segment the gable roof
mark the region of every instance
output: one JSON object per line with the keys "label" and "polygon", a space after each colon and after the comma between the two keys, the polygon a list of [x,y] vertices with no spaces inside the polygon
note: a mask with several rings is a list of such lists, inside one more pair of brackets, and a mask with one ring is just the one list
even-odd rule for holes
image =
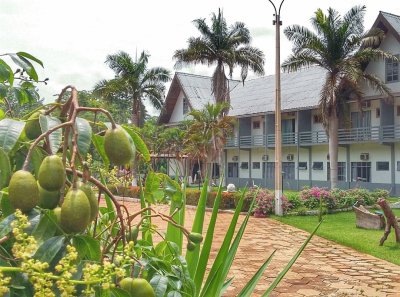
{"label": "gable roof", "polygon": [[379,28],[385,32],[385,34],[389,31],[393,34],[396,39],[400,42],[400,16],[391,13],[380,11],[378,16],[372,27],[373,28]]}

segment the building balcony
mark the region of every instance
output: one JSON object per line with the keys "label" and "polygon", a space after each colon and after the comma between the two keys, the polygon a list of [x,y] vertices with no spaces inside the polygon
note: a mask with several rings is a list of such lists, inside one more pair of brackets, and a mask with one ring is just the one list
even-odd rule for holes
{"label": "building balcony", "polygon": [[[395,126],[382,126],[366,127],[346,129],[338,129],[338,138],[339,144],[348,144],[364,142],[374,142],[383,143],[400,141],[400,125]],[[282,133],[282,145],[287,146],[299,145],[300,146],[306,146],[322,144],[328,144],[328,138],[324,130],[318,131],[311,131],[292,133]],[[254,147],[275,147],[275,134],[268,134],[266,135],[259,135],[249,136],[233,137],[227,140],[225,147],[229,148],[234,147],[241,147],[245,148]]]}

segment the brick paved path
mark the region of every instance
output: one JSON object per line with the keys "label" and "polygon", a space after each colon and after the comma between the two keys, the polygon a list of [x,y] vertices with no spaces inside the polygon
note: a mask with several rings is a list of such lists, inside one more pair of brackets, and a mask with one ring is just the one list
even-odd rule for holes
{"label": "brick paved path", "polygon": [[[400,266],[379,259],[315,236],[287,275],[271,295],[278,297],[317,296],[400,296]],[[233,283],[224,296],[235,296],[263,263],[273,250],[277,250],[273,259],[256,288],[254,296],[260,296],[265,291],[276,276],[296,252],[307,237],[308,233],[271,219],[259,219],[251,217],[229,275],[234,277]],[[211,257],[215,257],[216,253],[222,242],[225,233],[232,218],[232,214],[220,212],[216,227],[214,244]],[[186,227],[191,228],[195,210],[188,209],[186,217]],[[139,209],[139,203],[125,202],[128,209],[133,211]],[[166,230],[166,225],[161,220],[152,221],[162,230]],[[160,205],[159,210],[168,213],[168,208]],[[205,222],[208,224],[211,213],[207,212]],[[240,223],[245,216],[240,216]]]}

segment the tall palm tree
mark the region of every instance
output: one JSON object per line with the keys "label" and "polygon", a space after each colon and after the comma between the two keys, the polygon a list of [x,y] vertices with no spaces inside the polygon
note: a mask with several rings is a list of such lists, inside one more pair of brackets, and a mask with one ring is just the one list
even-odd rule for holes
{"label": "tall palm tree", "polygon": [[213,13],[211,19],[211,26],[208,26],[205,19],[197,19],[192,21],[202,35],[199,37],[189,37],[187,49],[180,49],[175,52],[173,58],[176,59],[176,68],[186,64],[204,64],[209,66],[215,64],[217,65],[212,78],[212,91],[217,103],[226,102],[230,101],[228,81],[225,72],[225,67],[228,68],[229,77],[232,78],[233,70],[235,66],[241,66],[241,78],[243,82],[247,78],[248,70],[250,69],[257,74],[264,75],[264,55],[262,51],[249,45],[251,41],[250,33],[243,22],[236,22],[228,28],[228,26],[220,9],[217,15]]}
{"label": "tall palm tree", "polygon": [[148,69],[148,60],[150,55],[143,51],[135,62],[127,52],[121,51],[116,54],[108,55],[105,62],[115,73],[115,79],[103,80],[97,83],[94,88],[95,93],[101,96],[107,100],[124,100],[130,102],[132,111],[131,116],[131,123],[138,126],[143,117],[144,105],[144,100],[148,100],[154,108],[161,109],[163,105],[165,87],[164,83],[170,81],[170,74],[167,69],[159,67]]}
{"label": "tall palm tree", "polygon": [[383,31],[376,29],[365,33],[363,24],[365,10],[365,6],[354,6],[342,18],[335,9],[329,8],[327,16],[321,9],[317,10],[311,20],[314,32],[305,27],[295,25],[287,27],[284,32],[288,39],[293,42],[293,52],[282,64],[283,69],[289,71],[295,71],[301,68],[315,65],[326,69],[326,79],[321,91],[319,105],[325,129],[329,139],[330,172],[331,180],[331,188],[337,187],[338,175],[338,138],[339,116],[349,98],[360,101],[363,95],[362,88],[362,81],[385,96],[392,97],[389,88],[377,77],[364,71],[368,63],[375,60],[395,57],[376,47],[384,37]]}

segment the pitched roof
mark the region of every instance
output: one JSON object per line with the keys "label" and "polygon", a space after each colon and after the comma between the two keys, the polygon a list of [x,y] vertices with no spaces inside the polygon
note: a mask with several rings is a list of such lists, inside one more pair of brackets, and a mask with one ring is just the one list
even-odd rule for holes
{"label": "pitched roof", "polygon": [[380,11],[378,16],[372,27],[373,28],[379,28],[383,30],[386,34],[389,31],[393,34],[396,39],[400,42],[400,16],[394,14],[381,11]]}
{"label": "pitched roof", "polygon": [[[319,67],[312,67],[295,72],[281,74],[281,105],[282,111],[313,108],[317,106],[319,102],[320,94],[325,78],[325,70]],[[231,116],[239,116],[262,113],[272,113],[275,109],[275,76],[271,75],[265,77],[253,79],[245,82],[245,84],[237,87],[232,91],[231,98],[231,104],[232,108],[230,112]]]}

